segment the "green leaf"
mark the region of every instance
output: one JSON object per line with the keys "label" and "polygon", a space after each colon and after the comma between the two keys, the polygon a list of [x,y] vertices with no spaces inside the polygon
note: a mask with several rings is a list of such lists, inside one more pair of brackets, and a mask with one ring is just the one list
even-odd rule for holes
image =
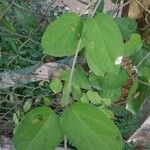
{"label": "green leaf", "polygon": [[97,105],[101,104],[101,99],[102,99],[97,92],[90,90],[88,90],[87,95],[86,93],[87,97],[92,104]]}
{"label": "green leaf", "polygon": [[79,150],[121,150],[123,146],[123,141],[120,133],[118,129],[114,124],[112,120],[106,116],[103,112],[97,109],[96,107],[81,103],[75,103],[68,109],[64,112],[61,118],[60,122],[62,131],[73,145]]}
{"label": "green leaf", "polygon": [[17,125],[19,124],[19,119],[16,113],[13,113],[13,120],[16,126]]}
{"label": "green leaf", "polygon": [[111,73],[105,73],[107,74],[103,77],[99,77],[99,80],[101,80],[101,84],[102,88],[109,89],[116,89],[122,87],[124,85],[128,78],[128,76],[127,72],[123,69],[122,69],[120,70],[119,71],[119,75],[109,74]]}
{"label": "green leaf", "polygon": [[62,136],[59,125],[59,118],[55,113],[54,111],[47,107],[40,107],[33,110],[26,115],[18,126],[15,133],[13,140],[14,145],[17,150],[43,150],[41,149],[48,150],[54,150],[59,144],[62,140]]}
{"label": "green leaf", "polygon": [[101,86],[101,81],[99,77],[100,76],[97,76],[93,73],[92,72],[89,76],[89,82],[92,87],[98,90],[102,89],[101,88],[101,87],[100,84]]}
{"label": "green leaf", "polygon": [[103,88],[101,92],[100,93],[101,97],[104,98],[111,98],[112,103],[118,101],[121,95],[121,88],[113,89],[111,89]]}
{"label": "green leaf", "polygon": [[73,13],[66,13],[51,23],[47,28],[42,38],[42,46],[44,50],[44,53],[50,55],[57,57],[68,56],[74,55],[78,42],[79,39],[81,35],[82,29],[82,21],[78,15]]}
{"label": "green leaf", "polygon": [[53,79],[51,83],[50,82],[50,87],[51,89],[55,94],[61,92],[63,86],[60,79]]}
{"label": "green leaf", "polygon": [[142,70],[142,74],[145,78],[146,76],[146,78],[150,84],[150,65],[145,66]]}
{"label": "green leaf", "polygon": [[147,94],[148,94],[148,87],[142,84],[143,83],[137,83],[139,82],[135,81],[130,90],[128,95],[127,100],[126,106],[127,110],[128,110],[132,113],[134,114],[140,110],[143,103],[145,99]]}
{"label": "green leaf", "polygon": [[72,90],[72,96],[74,100],[80,100],[80,99],[82,95],[82,93],[80,87],[73,85]]}
{"label": "green leaf", "polygon": [[101,13],[102,14],[99,14],[94,18],[87,20],[84,25],[83,36],[83,40],[85,45],[86,51],[85,51],[87,62],[89,66],[89,68],[95,73],[93,74],[104,76],[105,72],[111,73],[114,74],[118,74],[118,71],[120,67],[121,66],[115,65],[115,61],[119,56],[123,56],[124,51],[122,37],[119,29],[117,25],[114,21],[113,18],[105,14]]}
{"label": "green leaf", "polygon": [[136,34],[132,34],[130,39],[126,44],[125,42],[124,48],[124,52],[125,56],[130,56],[134,54],[141,49],[143,44],[142,45],[142,40],[140,35],[135,33]]}
{"label": "green leaf", "polygon": [[101,106],[99,107],[98,107],[105,115],[111,119],[114,119],[115,117],[112,111],[111,111],[106,107]]}
{"label": "green leaf", "polygon": [[52,103],[52,100],[50,98],[46,97],[44,97],[44,104],[48,106]]}
{"label": "green leaf", "polygon": [[70,95],[69,96],[67,100],[67,95],[68,94],[64,93],[61,98],[61,99],[60,103],[62,107],[64,107],[71,103],[72,101],[72,99]]}
{"label": "green leaf", "polygon": [[122,17],[115,19],[115,20],[122,34],[123,39],[125,40],[129,40],[131,36],[131,34],[136,33],[137,28],[138,26],[136,21],[132,19],[124,17]]}
{"label": "green leaf", "polygon": [[109,98],[102,98],[101,100],[104,106],[109,107],[111,104],[111,99]]}
{"label": "green leaf", "polygon": [[86,94],[84,93],[80,100],[82,103],[87,103],[88,104],[89,103],[89,99],[88,99]]}

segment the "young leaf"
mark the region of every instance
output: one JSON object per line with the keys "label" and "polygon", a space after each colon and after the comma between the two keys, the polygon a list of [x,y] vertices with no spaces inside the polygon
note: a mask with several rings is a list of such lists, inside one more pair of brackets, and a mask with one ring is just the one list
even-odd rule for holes
{"label": "young leaf", "polygon": [[52,100],[50,98],[46,97],[44,97],[44,104],[48,106],[52,103]]}
{"label": "young leaf", "polygon": [[16,126],[17,125],[19,124],[19,119],[16,113],[13,113],[13,120]]}
{"label": "young leaf", "polygon": [[59,118],[55,113],[54,111],[47,107],[40,107],[33,110],[26,115],[18,126],[15,132],[14,139],[13,137],[13,142],[17,150],[43,150],[41,149],[48,150],[54,150],[57,145],[61,142],[62,138],[62,136],[59,125]]}
{"label": "young leaf", "polygon": [[101,100],[104,106],[109,107],[111,104],[111,99],[109,98],[102,98]]}
{"label": "young leaf", "polygon": [[126,56],[130,56],[134,54],[141,49],[143,44],[142,45],[142,40],[140,35],[135,33],[136,34],[132,34],[130,39],[126,44],[125,42],[124,49],[124,55]]}
{"label": "young leaf", "polygon": [[23,106],[23,108],[24,112],[28,112],[30,109],[32,105],[32,101],[30,100],[28,100],[28,102],[27,100]]}
{"label": "young leaf", "polygon": [[117,65],[115,65],[115,61],[119,56],[123,56],[124,51],[123,46],[123,42],[121,34],[119,29],[117,25],[111,17],[105,14],[101,13],[102,14],[99,14],[94,18],[87,20],[84,25],[83,34],[83,38],[86,50],[85,52],[86,56],[87,62],[90,68],[96,75],[100,75],[104,76],[105,72],[111,73],[114,74],[118,74],[118,71],[120,67]]}
{"label": "young leaf", "polygon": [[50,83],[50,87],[51,89],[55,94],[61,92],[62,88],[62,84],[60,79],[56,79],[52,80],[52,82]]}
{"label": "young leaf", "polygon": [[110,111],[107,107],[99,106],[101,107],[97,107],[106,115],[107,115],[107,117],[111,118],[109,119],[114,119],[115,117],[112,111]]}
{"label": "young leaf", "polygon": [[121,135],[118,129],[114,124],[112,120],[106,116],[103,112],[97,109],[96,107],[81,103],[75,103],[69,109],[64,112],[60,120],[61,128],[63,132],[69,140],[77,149],[82,150],[121,150],[123,146],[123,143]]}
{"label": "young leaf", "polygon": [[79,39],[81,35],[82,29],[82,21],[78,15],[73,13],[68,13],[61,16],[61,17],[57,19],[48,26],[42,38],[42,46],[44,50],[44,53],[50,55],[57,57],[68,56],[74,55],[78,42]]}
{"label": "young leaf", "polygon": [[89,103],[89,99],[88,99],[86,94],[84,93],[80,100],[82,103],[87,103],[88,104]]}
{"label": "young leaf", "polygon": [[87,97],[91,103],[97,105],[101,104],[101,99],[102,99],[97,92],[90,90],[89,90],[86,95],[87,95]]}

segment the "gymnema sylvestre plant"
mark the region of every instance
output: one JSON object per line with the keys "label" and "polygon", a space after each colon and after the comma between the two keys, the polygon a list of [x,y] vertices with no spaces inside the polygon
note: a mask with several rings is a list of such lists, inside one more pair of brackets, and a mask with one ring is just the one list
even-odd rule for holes
{"label": "gymnema sylvestre plant", "polygon": [[[53,150],[60,145],[60,143],[64,141],[64,146],[67,150],[67,141],[79,150],[121,150],[124,144],[122,136],[119,130],[115,125],[113,121],[114,117],[112,112],[109,110],[110,106],[118,100],[121,94],[121,89],[128,79],[128,73],[121,67],[121,61],[123,57],[130,57],[139,51],[142,47],[142,41],[140,35],[136,33],[133,33],[128,37],[122,32],[121,27],[122,27],[121,23],[127,19],[123,18],[115,19],[108,15],[103,13],[99,13],[95,17],[82,20],[81,17],[73,13],[66,13],[61,16],[50,24],[47,28],[42,38],[42,42],[41,43],[45,54],[57,57],[74,56],[74,60],[70,69],[63,69],[60,78],[56,78],[51,81],[50,86],[51,89],[57,97],[61,109],[57,109],[46,106],[36,108],[25,115],[25,116],[16,128],[13,140],[16,150]],[[126,105],[128,110],[133,113],[137,112],[140,108],[142,104],[148,88],[135,81],[130,90],[127,99]],[[85,58],[87,63],[81,64],[76,64],[78,56]],[[141,95],[133,98],[134,93],[140,89],[141,91]],[[147,82],[147,72],[145,67],[145,74],[141,73],[141,75]]]}

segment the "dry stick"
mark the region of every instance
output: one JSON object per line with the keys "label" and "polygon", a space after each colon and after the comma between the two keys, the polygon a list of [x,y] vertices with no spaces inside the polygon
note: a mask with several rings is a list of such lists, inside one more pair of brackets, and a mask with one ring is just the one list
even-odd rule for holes
{"label": "dry stick", "polygon": [[145,7],[139,0],[136,0],[137,4],[147,12],[150,14],[150,10],[149,10],[146,8]]}
{"label": "dry stick", "polygon": [[88,10],[93,3],[92,0],[86,7],[79,15],[80,16],[84,14],[84,12]]}
{"label": "dry stick", "polygon": [[113,15],[120,9],[124,7],[125,7],[125,6],[130,4],[131,0],[129,1],[128,1],[125,3],[124,3],[118,7],[113,10],[113,9],[107,12],[108,13],[113,12]]}

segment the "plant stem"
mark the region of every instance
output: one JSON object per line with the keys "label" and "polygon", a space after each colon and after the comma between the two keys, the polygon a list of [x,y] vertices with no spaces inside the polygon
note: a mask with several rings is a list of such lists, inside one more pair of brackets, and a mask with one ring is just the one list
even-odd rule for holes
{"label": "plant stem", "polygon": [[69,99],[69,95],[71,90],[73,75],[74,71],[76,62],[77,61],[77,57],[81,47],[82,39],[80,38],[76,49],[75,54],[73,61],[72,68],[71,69],[69,78],[67,91],[66,96],[66,101],[67,103]]}
{"label": "plant stem", "polygon": [[69,149],[67,147],[67,139],[65,135],[64,138],[64,150],[65,150]]}
{"label": "plant stem", "polygon": [[150,51],[140,62],[135,66],[138,67],[139,67],[148,56],[150,56]]}
{"label": "plant stem", "polygon": [[146,86],[150,87],[150,84],[146,82],[139,80],[139,79],[132,76],[131,78],[130,76],[131,79],[140,83]]}
{"label": "plant stem", "polygon": [[91,13],[91,18],[94,16],[98,8],[98,7],[102,0],[98,0],[98,1],[94,9],[92,15]]}

